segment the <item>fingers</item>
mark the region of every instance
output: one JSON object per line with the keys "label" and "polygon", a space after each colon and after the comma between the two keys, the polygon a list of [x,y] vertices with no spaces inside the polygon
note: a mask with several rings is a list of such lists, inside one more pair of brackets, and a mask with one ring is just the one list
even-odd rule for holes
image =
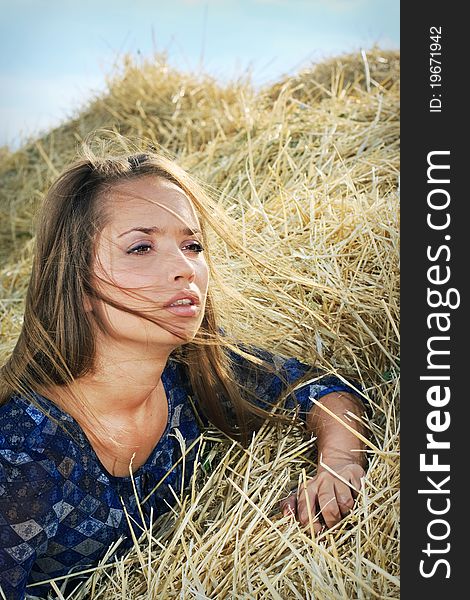
{"label": "fingers", "polygon": [[[308,510],[304,496],[297,492],[293,492],[288,497],[281,501],[280,507],[284,517],[290,515],[298,520],[302,526],[303,526],[309,523]],[[315,514],[317,510],[313,504],[311,511],[313,519],[313,525],[315,533],[319,533],[323,527],[323,523],[319,519],[317,515]],[[299,505],[301,508],[299,511]]]}
{"label": "fingers", "polygon": [[283,516],[293,515],[292,516],[296,517],[297,513],[297,492],[293,491],[288,497],[281,501],[280,506]]}
{"label": "fingers", "polygon": [[351,512],[354,505],[354,499],[351,492],[351,488],[342,482],[334,480],[325,485],[321,486],[318,494],[320,509],[326,525],[329,528],[335,525]]}
{"label": "fingers", "polygon": [[307,481],[307,494],[304,486],[301,485],[298,493],[297,506],[297,517],[301,525],[304,526],[310,523],[310,515],[311,515],[313,526],[315,533],[319,533],[323,529],[323,524],[319,508],[316,483],[315,478]]}
{"label": "fingers", "polygon": [[297,508],[298,519],[302,526],[309,524],[311,519],[315,533],[319,533],[323,529],[325,524],[323,520],[320,508],[318,493],[318,475],[307,481],[306,488],[303,484],[299,486]]}
{"label": "fingers", "polygon": [[354,506],[354,500],[362,484],[363,469],[358,465],[349,465],[341,471],[340,478],[329,472],[325,471],[318,474],[307,482],[307,490],[303,485],[299,486],[298,494],[291,494],[288,498],[281,502],[281,509],[284,515],[294,514],[303,527],[310,522],[309,511],[313,521],[313,525],[316,532],[321,531],[323,524],[329,528],[334,526],[350,513]]}
{"label": "fingers", "polygon": [[352,491],[353,498],[356,498],[358,494],[356,490],[360,490],[362,486],[362,478],[364,477],[365,473],[364,469],[359,465],[354,465],[350,471],[350,475],[349,480],[354,488],[350,490]]}

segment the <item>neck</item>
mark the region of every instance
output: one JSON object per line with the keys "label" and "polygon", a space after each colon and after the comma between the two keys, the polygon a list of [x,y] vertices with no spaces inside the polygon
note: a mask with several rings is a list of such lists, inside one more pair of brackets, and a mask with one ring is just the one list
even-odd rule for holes
{"label": "neck", "polygon": [[105,344],[98,343],[95,359],[95,367],[92,371],[77,379],[66,388],[61,386],[39,390],[78,420],[83,413],[82,409],[78,408],[77,400],[88,413],[99,420],[131,419],[143,414],[149,403],[154,399],[158,387],[161,387],[161,377],[170,355],[176,346],[134,347],[108,339]]}
{"label": "neck", "polygon": [[149,348],[133,348],[116,343],[108,344],[106,348],[101,348],[97,354],[94,371],[78,379],[74,385],[97,415],[115,415],[130,416],[144,407],[153,396],[157,387],[160,383],[162,374],[173,347],[161,347],[153,351]]}
{"label": "neck", "polygon": [[165,429],[168,416],[168,404],[161,377],[173,347],[164,348],[160,347],[153,351],[148,347],[134,348],[114,342],[99,347],[93,372],[77,379],[67,388],[57,387],[46,390],[46,394],[75,419],[83,429],[105,468],[111,473],[118,476],[129,475],[130,461],[135,469],[144,463]]}

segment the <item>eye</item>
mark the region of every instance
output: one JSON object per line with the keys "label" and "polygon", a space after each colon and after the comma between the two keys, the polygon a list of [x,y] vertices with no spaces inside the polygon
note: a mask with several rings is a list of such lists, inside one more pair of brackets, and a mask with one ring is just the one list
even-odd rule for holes
{"label": "eye", "polygon": [[196,253],[197,254],[203,252],[204,250],[203,246],[198,242],[194,241],[193,241],[183,245],[182,250],[187,250],[190,252]]}
{"label": "eye", "polygon": [[148,254],[152,249],[152,245],[148,243],[140,243],[134,247],[128,250],[127,249],[127,254],[134,254],[141,255]]}

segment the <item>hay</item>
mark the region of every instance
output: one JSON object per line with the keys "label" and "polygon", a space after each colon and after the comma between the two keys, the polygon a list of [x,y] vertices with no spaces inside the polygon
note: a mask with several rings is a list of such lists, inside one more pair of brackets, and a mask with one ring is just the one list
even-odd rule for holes
{"label": "hay", "polygon": [[[247,77],[223,87],[208,77],[180,73],[169,67],[163,56],[137,65],[129,58],[109,83],[109,92],[93,100],[76,117],[38,139],[28,140],[18,152],[0,151],[0,301],[1,333],[0,362],[6,358],[18,335],[31,257],[34,215],[44,191],[65,163],[75,156],[78,145],[97,127],[131,137],[140,148],[161,147],[200,180],[238,225],[243,243],[265,262],[254,270],[249,260],[237,258],[226,241],[213,234],[212,253],[227,281],[253,303],[249,314],[235,293],[223,323],[236,337],[315,364],[347,377],[358,372],[374,411],[370,424],[374,449],[368,449],[370,467],[353,513],[335,528],[316,537],[308,525],[304,530],[278,513],[278,501],[297,484],[303,468],[307,477],[315,471],[315,449],[293,432],[263,428],[247,452],[214,431],[205,432],[199,466],[188,496],[181,498],[175,510],[160,519],[153,531],[135,532],[140,541],[118,564],[99,568],[73,598],[298,598],[399,598],[399,442],[398,409],[399,343],[399,230],[398,215],[399,129],[399,55],[377,49],[332,59],[256,93]],[[216,292],[223,298],[224,282],[217,283]]]}

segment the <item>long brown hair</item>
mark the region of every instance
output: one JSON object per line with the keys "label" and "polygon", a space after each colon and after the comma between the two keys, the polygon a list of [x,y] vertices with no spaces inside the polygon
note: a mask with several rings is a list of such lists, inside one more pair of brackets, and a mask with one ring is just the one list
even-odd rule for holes
{"label": "long brown hair", "polygon": [[[99,157],[88,151],[85,157],[68,167],[49,189],[40,213],[36,235],[36,247],[26,299],[23,327],[11,356],[0,371],[0,405],[18,392],[32,398],[31,393],[52,386],[66,386],[94,368],[96,316],[87,311],[84,304],[86,296],[98,298],[116,307],[149,320],[154,320],[148,315],[117,304],[93,288],[91,274],[97,235],[104,227],[106,215],[98,199],[117,182],[147,176],[165,178],[180,187],[192,201],[201,219],[202,234],[204,238],[204,218],[216,220],[209,197],[198,183],[176,164],[162,155],[153,153]],[[195,339],[178,350],[177,355],[185,365],[194,395],[207,418],[220,429],[246,443],[249,434],[260,420],[255,417],[267,416],[266,412],[252,406],[235,381],[227,351],[238,349],[221,333],[209,285],[205,314],[199,331]],[[236,423],[230,421],[221,398],[232,407]],[[209,253],[208,266],[213,270]]]}

